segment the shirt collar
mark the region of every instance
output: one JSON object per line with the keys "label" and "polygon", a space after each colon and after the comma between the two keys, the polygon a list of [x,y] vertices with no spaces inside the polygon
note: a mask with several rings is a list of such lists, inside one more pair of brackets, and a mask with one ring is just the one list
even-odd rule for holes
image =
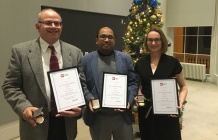
{"label": "shirt collar", "polygon": [[43,53],[45,53],[47,50],[49,45],[53,45],[56,51],[57,51],[58,46],[60,46],[60,44],[59,40],[57,41],[53,44],[49,44],[46,42],[40,37],[40,41],[39,39],[40,43],[40,45]]}

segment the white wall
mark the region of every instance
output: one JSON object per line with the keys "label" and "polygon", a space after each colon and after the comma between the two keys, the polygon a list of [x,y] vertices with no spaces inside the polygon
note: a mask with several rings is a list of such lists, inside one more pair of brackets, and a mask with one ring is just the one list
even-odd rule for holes
{"label": "white wall", "polygon": [[213,26],[214,24],[215,5],[215,1],[217,0],[168,0],[167,18],[168,18],[167,22],[166,23],[167,27],[183,27],[202,26]]}

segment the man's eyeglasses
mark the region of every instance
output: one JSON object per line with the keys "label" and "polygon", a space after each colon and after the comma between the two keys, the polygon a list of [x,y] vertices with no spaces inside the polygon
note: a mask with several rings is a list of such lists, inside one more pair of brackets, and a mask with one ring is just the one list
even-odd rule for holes
{"label": "man's eyeglasses", "polygon": [[62,26],[62,22],[58,21],[38,21],[38,23],[44,24],[48,26],[52,26],[53,22],[56,27]]}
{"label": "man's eyeglasses", "polygon": [[148,38],[147,41],[148,43],[152,43],[154,41],[156,43],[160,42],[162,40],[159,38],[153,38],[155,39],[151,38]]}
{"label": "man's eyeglasses", "polygon": [[106,40],[107,37],[109,39],[107,40],[111,40],[115,39],[115,37],[111,35],[106,36],[108,35],[101,35],[98,37],[102,40]]}

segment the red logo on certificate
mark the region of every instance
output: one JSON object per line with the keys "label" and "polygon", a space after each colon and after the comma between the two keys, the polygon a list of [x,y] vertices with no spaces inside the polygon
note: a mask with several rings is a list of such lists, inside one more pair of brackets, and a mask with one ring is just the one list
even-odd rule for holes
{"label": "red logo on certificate", "polygon": [[61,78],[65,77],[64,76],[64,74],[61,74]]}

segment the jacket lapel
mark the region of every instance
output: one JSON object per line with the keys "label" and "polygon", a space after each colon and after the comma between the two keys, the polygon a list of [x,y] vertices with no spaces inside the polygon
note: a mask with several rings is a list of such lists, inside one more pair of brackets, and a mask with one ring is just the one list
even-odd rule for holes
{"label": "jacket lapel", "polygon": [[97,88],[99,94],[99,77],[98,70],[96,70],[96,67],[98,67],[98,59],[99,57],[97,52],[98,51],[94,52],[91,59],[92,59],[90,65],[91,65],[91,69],[94,77],[95,84]]}
{"label": "jacket lapel", "polygon": [[33,44],[31,48],[29,49],[29,53],[30,52],[28,56],[30,64],[31,69],[32,67],[33,74],[34,74],[37,81],[42,92],[45,96],[47,98],[45,86],[44,77],[43,67],[42,65],[41,50],[39,44],[39,40],[35,41],[37,42],[33,42]]}
{"label": "jacket lapel", "polygon": [[68,47],[63,45],[63,44],[60,40],[61,49],[63,64],[63,68],[65,68],[72,67],[73,61],[72,63],[72,59],[69,58],[72,58],[71,54],[72,56],[71,52]]}
{"label": "jacket lapel", "polygon": [[117,73],[123,73],[123,62],[120,55],[119,56],[119,52],[118,54],[116,50],[115,52],[115,56],[116,68]]}

